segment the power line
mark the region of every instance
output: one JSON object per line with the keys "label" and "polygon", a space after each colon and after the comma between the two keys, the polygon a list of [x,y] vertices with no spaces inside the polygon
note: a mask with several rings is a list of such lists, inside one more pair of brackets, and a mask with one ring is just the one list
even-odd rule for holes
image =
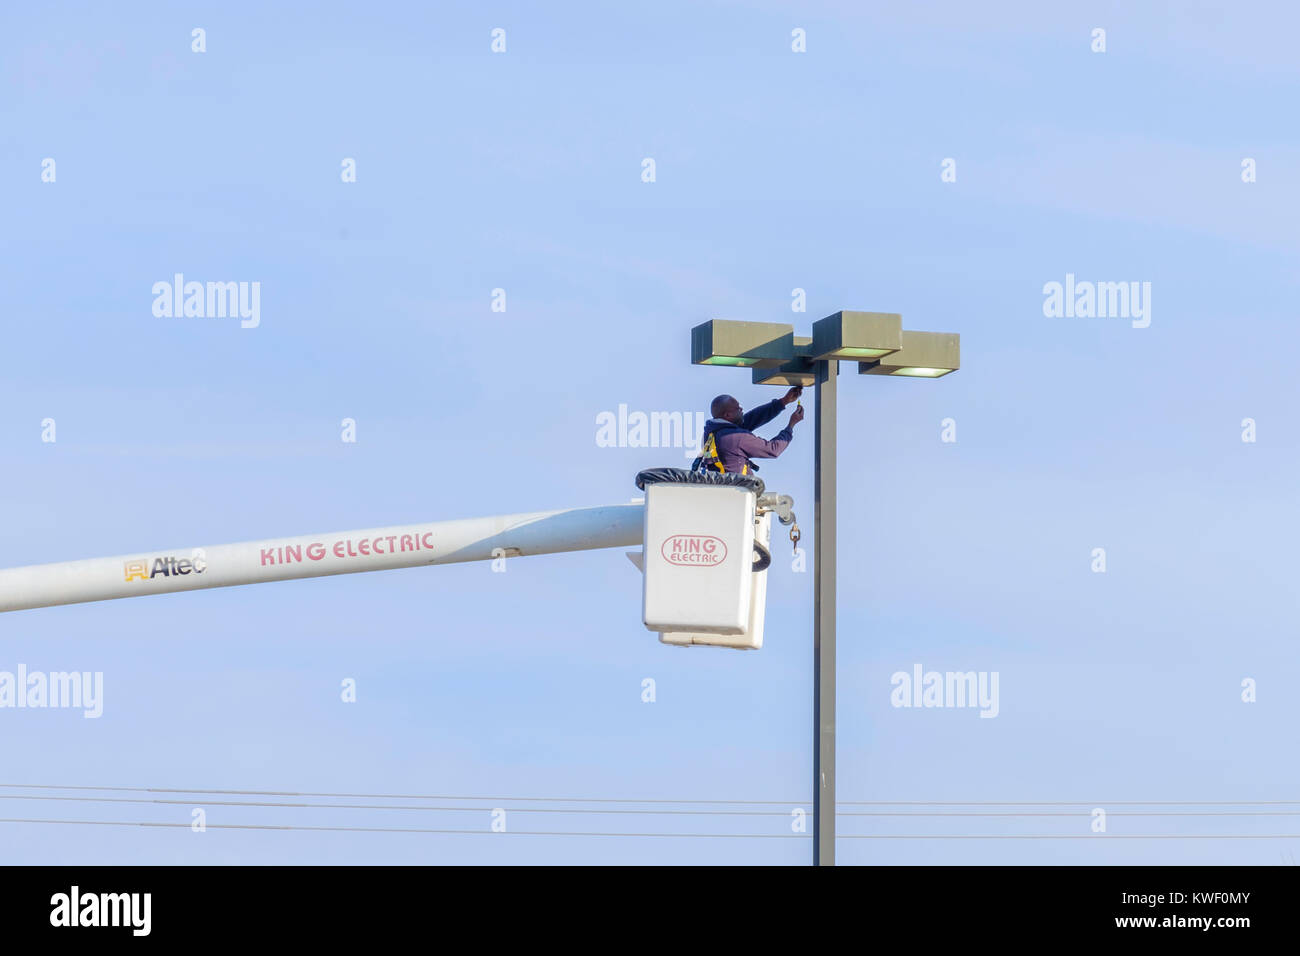
{"label": "power line", "polygon": [[1031,840],[1072,839],[1093,840],[1100,842],[1128,839],[1300,839],[1300,833],[1285,834],[1084,834],[976,835],[929,835],[923,834],[901,835],[854,835],[838,834],[837,839],[913,839],[920,840],[943,839],[961,840],[1004,839],[1026,839]]}
{"label": "power line", "polygon": [[691,800],[656,798],[639,799],[627,798],[589,798],[536,796],[520,797],[439,794],[397,794],[281,791],[191,788],[171,788],[103,786],[43,785],[0,783],[0,788],[13,789],[33,789],[184,794],[189,793],[226,795],[374,799],[399,799],[528,802],[596,803],[680,804],[797,806],[810,805],[813,801],[741,800],[719,800],[715,799]]}
{"label": "power line", "polygon": [[1203,806],[1300,805],[1300,800],[1282,800],[1280,801],[1100,801],[1078,802],[1050,801],[1022,802],[969,801],[957,802],[909,801],[839,801],[836,806],[894,806],[898,805],[921,806],[1068,806],[1091,807],[1120,806]]}
{"label": "power line", "polygon": [[[207,829],[302,831],[325,831],[484,835],[579,836],[716,838],[731,839],[808,839],[808,834],[754,834],[688,833],[557,831],[504,831],[451,829],[339,826],[273,825],[249,824],[204,824]],[[191,824],[179,822],[67,820],[13,818],[0,818],[0,823],[55,824],[106,826],[133,826],[155,828],[191,828]]]}
{"label": "power line", "polygon": [[[227,789],[52,785],[0,783],[0,788],[77,791],[128,792],[171,794],[210,794],[240,796],[266,796],[356,799],[395,799],[519,802],[650,804],[741,806],[784,806],[799,807],[809,805],[812,801],[633,798],[598,798],[531,796],[523,797],[439,794],[399,794],[283,791]],[[1300,800],[1250,801],[1030,801],[1020,802],[980,801],[838,801],[836,806],[921,807],[1049,807],[1186,806],[1300,806]]]}
{"label": "power line", "polygon": [[[46,794],[22,795],[0,794],[0,800],[61,801],[193,806],[197,801],[207,806],[282,808],[393,810],[487,812],[497,808],[489,806],[476,807],[423,805],[316,803],[209,800],[195,801],[165,799],[54,796]],[[703,810],[602,808],[513,807],[508,807],[510,813],[605,814],[676,815],[706,815],[789,816],[788,811],[748,810]]]}
{"label": "power line", "polygon": [[[205,829],[354,832],[484,835],[492,836],[513,835],[581,837],[643,837],[741,839],[809,839],[811,834],[741,834],[583,831],[505,831],[417,828],[235,824],[206,824]],[[837,839],[894,840],[959,840],[1010,839],[1033,840],[1079,839],[1103,842],[1114,840],[1177,839],[1300,839],[1300,833],[1287,834],[1154,834],[1058,835],[1052,834],[988,835],[953,834],[861,835],[839,834]],[[108,826],[128,826],[152,828],[191,828],[191,824],[177,822],[72,820],[17,818],[0,818],[0,823]]]}
{"label": "power line", "polygon": [[[837,816],[855,817],[977,817],[1000,818],[1043,817],[1062,817],[1077,818],[1087,815],[1086,811],[1006,812],[972,811],[916,811],[900,812],[878,811],[837,811]],[[1202,817],[1225,816],[1300,816],[1300,811],[1271,811],[1259,810],[1237,811],[1207,811],[1107,811],[1108,817],[1156,817],[1181,816]]]}
{"label": "power line", "polygon": [[[296,802],[154,799],[135,798],[59,796],[47,794],[16,795],[0,793],[0,800],[46,801],[191,806],[198,802],[208,806],[272,808],[383,810],[484,813],[497,808],[489,806],[447,806],[425,805],[312,803]],[[789,812],[781,810],[724,810],[603,808],[509,807],[510,812],[517,813],[736,816],[789,816]],[[976,817],[999,818],[1052,817],[1079,818],[1081,812],[1053,811],[1038,812],[944,811],[908,811],[840,811],[838,815],[849,817]],[[1108,815],[1113,817],[1178,816],[1206,817],[1217,816],[1300,816],[1300,811],[1210,811],[1112,811]]]}

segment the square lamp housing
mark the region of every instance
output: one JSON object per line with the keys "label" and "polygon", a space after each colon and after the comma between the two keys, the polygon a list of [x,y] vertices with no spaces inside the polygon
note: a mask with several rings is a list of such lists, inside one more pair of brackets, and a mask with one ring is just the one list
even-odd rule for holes
{"label": "square lamp housing", "polygon": [[812,341],[810,337],[794,336],[794,345],[795,359],[771,369],[755,368],[752,375],[753,383],[757,385],[796,386],[812,387],[816,380],[815,366],[810,357]]}
{"label": "square lamp housing", "polygon": [[692,363],[753,368],[772,368],[793,360],[793,325],[714,319],[692,328]]}
{"label": "square lamp housing", "polygon": [[902,348],[901,315],[889,313],[842,311],[814,322],[811,358],[818,360],[840,359],[865,361],[879,359]]}
{"label": "square lamp housing", "polygon": [[906,377],[931,378],[940,377],[958,369],[960,364],[959,334],[952,333],[902,331],[902,349],[873,362],[863,362],[858,365],[860,374],[890,375]]}

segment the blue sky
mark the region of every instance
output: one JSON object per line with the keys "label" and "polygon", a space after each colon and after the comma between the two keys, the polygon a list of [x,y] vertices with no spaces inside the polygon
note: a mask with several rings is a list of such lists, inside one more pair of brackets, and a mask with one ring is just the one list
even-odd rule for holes
{"label": "blue sky", "polygon": [[[1090,839],[841,839],[841,863],[1283,863],[1295,840],[1186,838],[1300,832],[1292,816],[1167,816],[1176,802],[1298,800],[1294,482],[1300,434],[1294,414],[1300,142],[1289,116],[1300,96],[1293,44],[1300,18],[1287,4],[930,4],[912,11],[849,3],[473,4],[157,4],[7,7],[0,21],[0,280],[7,299],[0,359],[0,566],[632,499],[638,469],[681,460],[677,451],[597,446],[601,411],[702,409],[721,390],[751,406],[773,395],[736,370],[689,366],[689,328],[711,317],[794,323],[798,331],[839,308],[902,312],[905,327],[961,333],[963,369],[935,383],[842,374],[840,440],[839,794],[841,801],[1071,803],[1069,818],[841,818],[842,834],[1079,835]],[[468,806],[535,806],[540,797],[774,801],[775,816],[510,815],[509,830],[789,834],[788,810],[811,799],[811,573],[796,573],[779,538],[761,653],[665,647],[640,626],[640,577],[618,550],[520,559],[499,575],[483,564],[367,574],[14,613],[0,618],[0,669],[103,671],[105,713],[0,710],[0,783],[489,796]],[[809,840],[157,829],[3,823],[0,860],[17,863],[807,862]],[[220,807],[196,799],[181,806],[1,800],[0,817],[190,822],[190,805],[208,807],[208,822],[488,829],[488,813]],[[914,666],[1000,673],[1000,713],[892,708],[890,675]],[[261,323],[154,317],[151,286],[179,271],[194,279],[261,282]],[[1079,280],[1151,282],[1151,322],[1043,316],[1044,283]],[[812,526],[812,416],[786,454],[762,472]],[[1111,817],[1106,834],[1091,834],[1086,808],[1155,801],[1160,817]],[[358,703],[339,701],[340,680],[357,680]],[[356,419],[358,442],[340,442],[341,419]],[[791,313],[793,288],[806,289],[807,313]],[[207,52],[191,53],[192,28],[205,29]],[[356,159],[357,182],[340,181],[343,158]],[[943,419],[956,420],[957,442],[940,442]]]}

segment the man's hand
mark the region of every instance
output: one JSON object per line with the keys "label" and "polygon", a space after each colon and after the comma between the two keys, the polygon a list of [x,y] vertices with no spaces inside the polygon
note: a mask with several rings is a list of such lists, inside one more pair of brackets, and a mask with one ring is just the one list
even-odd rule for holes
{"label": "man's hand", "polygon": [[796,386],[789,389],[782,399],[783,404],[787,406],[798,399],[801,395],[803,390],[803,386]]}
{"label": "man's hand", "polygon": [[804,419],[804,409],[800,406],[791,416],[788,427],[792,428]]}

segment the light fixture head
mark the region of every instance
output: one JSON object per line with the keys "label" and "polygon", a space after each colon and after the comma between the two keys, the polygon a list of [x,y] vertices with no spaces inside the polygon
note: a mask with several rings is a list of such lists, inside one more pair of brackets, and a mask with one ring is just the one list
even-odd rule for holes
{"label": "light fixture head", "polygon": [[890,354],[901,348],[901,315],[892,313],[841,311],[814,322],[810,357],[815,360],[874,360]]}
{"label": "light fixture head", "polygon": [[793,325],[714,319],[692,328],[692,363],[696,364],[764,368],[772,368],[794,359]]}
{"label": "light fixture head", "polygon": [[960,368],[960,338],[959,334],[910,331],[904,330],[902,334],[902,346],[900,350],[877,360],[859,363],[859,374],[887,375],[922,378],[938,378]]}

